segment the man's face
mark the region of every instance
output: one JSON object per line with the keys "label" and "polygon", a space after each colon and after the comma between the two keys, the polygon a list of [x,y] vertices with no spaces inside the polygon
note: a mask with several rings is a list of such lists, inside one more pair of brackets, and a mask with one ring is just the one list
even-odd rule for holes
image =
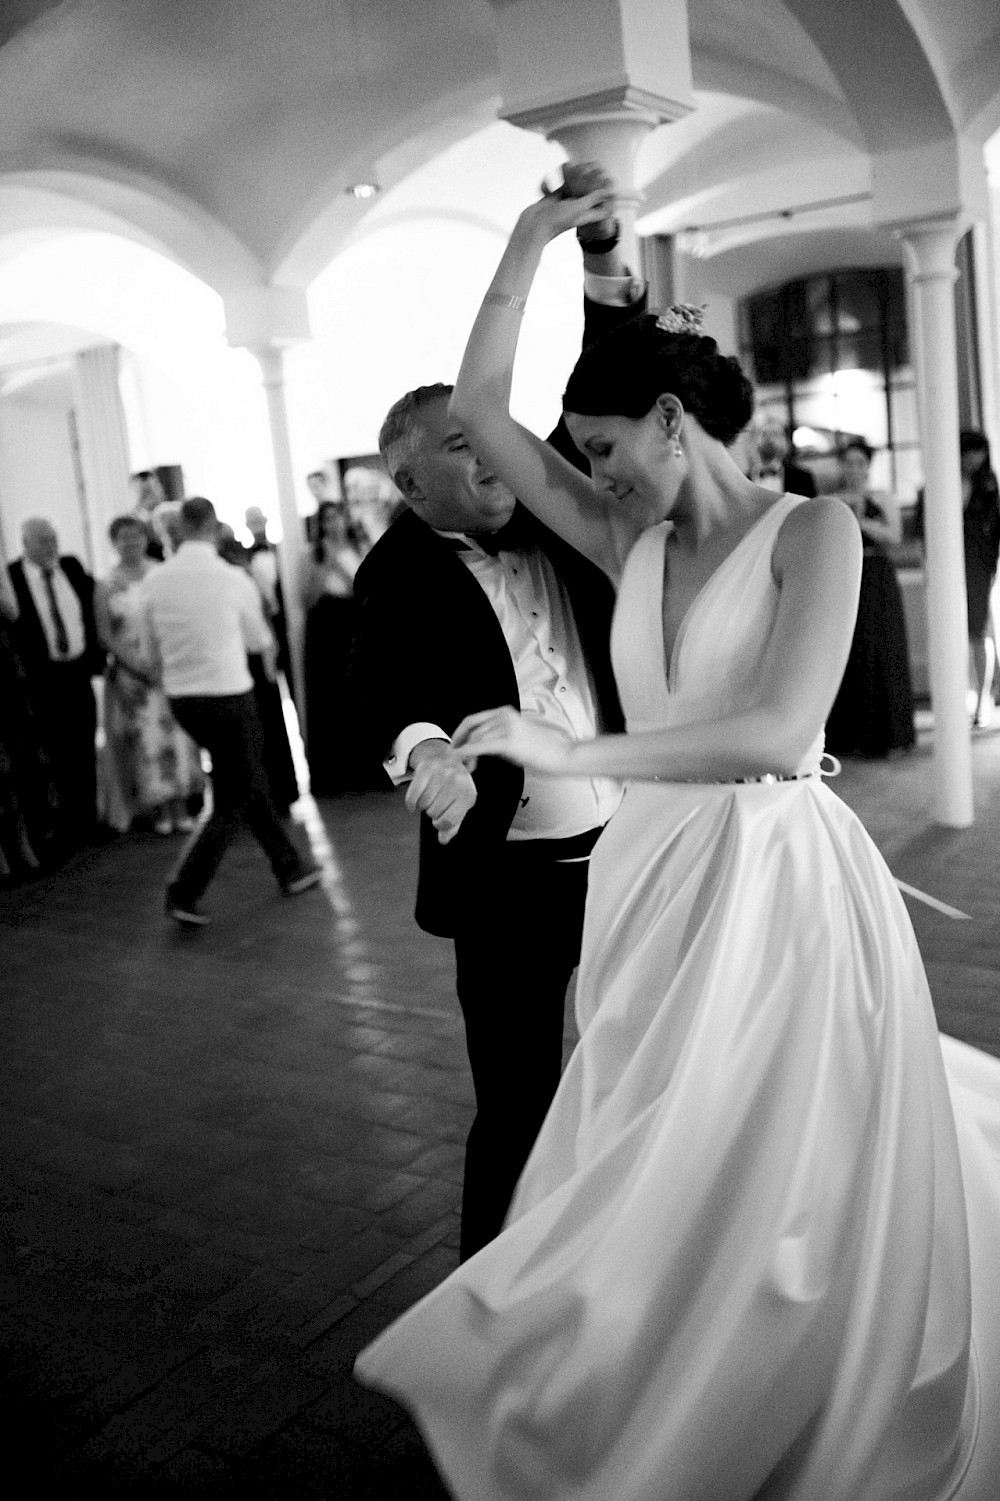
{"label": "man's face", "polygon": [[57,534],[53,526],[47,521],[37,519],[28,521],[24,525],[22,536],[25,555],[39,567],[51,567],[57,563],[59,554]]}
{"label": "man's face", "polygon": [[482,467],[457,424],[449,417],[447,399],[443,397],[422,407],[418,416],[424,437],[417,452],[398,478],[408,502],[419,517],[437,530],[470,533],[496,531],[506,523],[514,510],[515,498],[509,489]]}

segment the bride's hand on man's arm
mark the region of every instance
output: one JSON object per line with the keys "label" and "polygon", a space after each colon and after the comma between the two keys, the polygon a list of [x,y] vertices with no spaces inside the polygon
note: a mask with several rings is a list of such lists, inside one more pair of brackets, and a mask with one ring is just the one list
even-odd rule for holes
{"label": "bride's hand on man's arm", "polygon": [[518,711],[508,706],[502,706],[495,709],[476,713],[466,717],[458,727],[453,737],[453,748],[463,759],[474,763],[481,755],[495,755],[540,774],[559,776],[568,774],[573,741],[529,721]]}

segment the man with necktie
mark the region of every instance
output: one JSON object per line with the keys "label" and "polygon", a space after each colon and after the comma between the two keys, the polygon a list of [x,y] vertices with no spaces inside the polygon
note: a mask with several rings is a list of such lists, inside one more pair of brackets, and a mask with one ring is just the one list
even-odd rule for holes
{"label": "man with necktie", "polygon": [[18,646],[28,674],[42,742],[48,756],[59,802],[58,821],[60,840],[66,850],[81,848],[93,839],[96,827],[96,707],[91,678],[103,669],[103,654],[98,644],[93,607],[94,581],[75,556],[60,556],[57,532],[47,518],[27,518],[22,527],[23,556],[10,565],[9,574],[19,610],[17,626]]}

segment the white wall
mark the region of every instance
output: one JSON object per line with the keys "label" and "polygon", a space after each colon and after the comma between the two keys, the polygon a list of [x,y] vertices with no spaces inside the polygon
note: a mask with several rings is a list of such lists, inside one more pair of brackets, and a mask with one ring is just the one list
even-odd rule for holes
{"label": "white wall", "polygon": [[92,562],[89,540],[86,536],[71,451],[68,409],[47,403],[41,405],[22,398],[0,397],[0,522],[6,554],[12,559],[21,553],[20,532],[23,519],[41,514],[51,520],[59,533],[61,551],[78,555],[89,569]]}

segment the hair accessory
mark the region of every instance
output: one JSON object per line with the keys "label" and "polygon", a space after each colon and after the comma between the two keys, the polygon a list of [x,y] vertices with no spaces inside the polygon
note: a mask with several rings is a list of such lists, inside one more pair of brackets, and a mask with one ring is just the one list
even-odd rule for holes
{"label": "hair accessory", "polygon": [[523,296],[498,292],[488,291],[484,298],[484,303],[494,305],[518,312],[523,312],[526,306],[527,298]]}
{"label": "hair accessory", "polygon": [[706,305],[673,304],[657,319],[656,326],[661,331],[672,334],[688,334],[701,335],[703,328],[704,314]]}

